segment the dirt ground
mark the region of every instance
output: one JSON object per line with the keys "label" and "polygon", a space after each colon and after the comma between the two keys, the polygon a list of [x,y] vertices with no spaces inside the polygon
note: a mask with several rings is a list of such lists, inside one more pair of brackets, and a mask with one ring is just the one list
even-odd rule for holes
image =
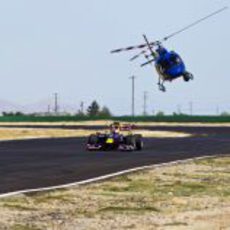
{"label": "dirt ground", "polygon": [[0,199],[0,230],[41,230],[45,229],[50,230],[121,229],[139,229],[147,230],[154,229],[159,230],[163,229],[170,230],[211,230],[222,229],[226,230],[230,229],[230,154],[229,156],[220,158],[211,158],[203,160],[195,160],[184,164],[172,165],[161,167],[153,167],[153,169],[117,177],[110,180],[91,184],[83,186],[77,186],[70,189],[65,189],[48,192],[40,192]]}

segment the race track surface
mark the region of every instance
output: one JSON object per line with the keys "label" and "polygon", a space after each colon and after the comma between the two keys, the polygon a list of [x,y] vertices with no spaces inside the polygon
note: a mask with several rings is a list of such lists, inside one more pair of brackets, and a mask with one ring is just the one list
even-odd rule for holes
{"label": "race track surface", "polygon": [[181,131],[195,134],[195,136],[187,138],[151,138],[145,139],[145,146],[143,151],[139,152],[87,152],[85,149],[86,138],[64,138],[18,141],[0,142],[0,194],[10,192],[21,190],[52,186],[70,183],[100,176],[139,166],[156,164],[161,163],[207,155],[230,154],[230,127],[150,127],[147,129],[156,130]]}

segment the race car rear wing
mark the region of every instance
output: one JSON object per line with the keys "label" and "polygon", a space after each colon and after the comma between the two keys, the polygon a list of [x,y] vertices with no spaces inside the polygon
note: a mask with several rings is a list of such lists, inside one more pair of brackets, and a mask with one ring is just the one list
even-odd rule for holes
{"label": "race car rear wing", "polygon": [[122,131],[131,131],[135,129],[137,127],[135,125],[131,124],[123,124],[120,129]]}

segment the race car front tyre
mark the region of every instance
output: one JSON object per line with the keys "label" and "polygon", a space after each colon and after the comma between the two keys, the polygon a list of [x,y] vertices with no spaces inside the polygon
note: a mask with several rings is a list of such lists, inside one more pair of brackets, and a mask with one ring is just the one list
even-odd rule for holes
{"label": "race car front tyre", "polygon": [[94,134],[93,134],[89,136],[88,140],[88,144],[92,145],[96,145],[98,142],[98,136]]}

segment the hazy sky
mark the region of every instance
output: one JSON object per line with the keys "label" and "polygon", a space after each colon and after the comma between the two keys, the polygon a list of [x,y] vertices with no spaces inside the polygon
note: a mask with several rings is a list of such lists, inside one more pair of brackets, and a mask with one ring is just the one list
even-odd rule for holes
{"label": "hazy sky", "polygon": [[182,112],[188,112],[189,102],[193,102],[194,113],[215,113],[218,104],[221,110],[230,110],[230,61],[229,57],[230,49],[230,9],[181,34],[164,44],[168,48],[177,51],[183,58],[189,71],[195,75],[195,81],[186,83],[179,79],[172,83],[166,84],[167,89],[166,93],[159,92],[157,86],[157,75],[151,66],[140,68],[139,64],[143,62],[143,58],[131,64],[128,60],[133,53],[126,53],[111,55],[110,50],[129,45],[143,43],[142,34],[146,33],[150,40],[159,39],[224,6],[229,6],[230,0],[202,0],[198,1],[186,0],[161,1],[147,0],[138,1],[134,0],[81,0],[1,0],[0,5],[0,75],[1,83],[0,98],[22,104],[29,104],[50,98],[54,92],[58,92],[62,103],[75,104],[77,108],[82,100],[88,105],[94,98],[102,105],[108,105],[114,114],[130,114],[131,106],[131,82],[128,78],[132,75],[136,75],[136,113],[143,113],[143,92],[148,91],[148,113],[159,110],[170,113],[181,107]]}

